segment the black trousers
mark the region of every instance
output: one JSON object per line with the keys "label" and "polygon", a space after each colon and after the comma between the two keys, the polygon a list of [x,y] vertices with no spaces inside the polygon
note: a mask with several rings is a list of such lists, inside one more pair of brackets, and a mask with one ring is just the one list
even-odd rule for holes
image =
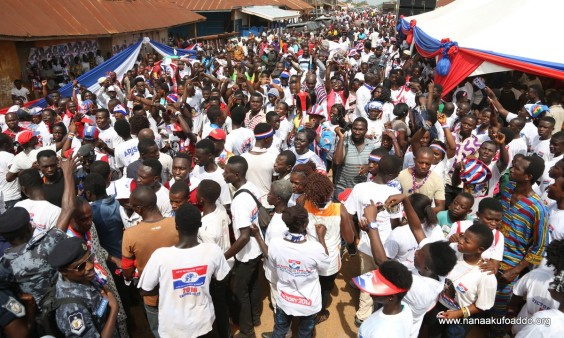
{"label": "black trousers", "polygon": [[323,311],[327,309],[328,303],[330,299],[332,289],[334,288],[335,282],[336,277],[338,273],[328,276],[319,276],[319,279],[321,288],[322,306],[321,311]]}
{"label": "black trousers", "polygon": [[255,337],[254,326],[260,322],[261,303],[258,277],[259,269],[259,265],[261,261],[261,256],[246,262],[236,262],[233,291],[237,301],[237,307],[239,311],[239,325],[242,337]]}
{"label": "black trousers", "polygon": [[230,275],[228,274],[224,279],[220,281],[213,279],[210,285],[210,292],[212,299],[214,307],[215,317],[216,315],[215,324],[219,338],[229,338],[231,335],[229,321],[229,311],[227,302],[228,298],[229,288],[229,283]]}

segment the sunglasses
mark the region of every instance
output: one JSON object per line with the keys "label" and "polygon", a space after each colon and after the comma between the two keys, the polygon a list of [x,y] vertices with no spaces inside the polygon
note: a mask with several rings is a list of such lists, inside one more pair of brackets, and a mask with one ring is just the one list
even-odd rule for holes
{"label": "sunglasses", "polygon": [[74,268],[67,268],[67,270],[72,270],[80,272],[82,272],[85,270],[87,263],[88,262],[89,262],[93,263],[94,261],[95,256],[94,253],[91,253],[87,259],[79,264]]}

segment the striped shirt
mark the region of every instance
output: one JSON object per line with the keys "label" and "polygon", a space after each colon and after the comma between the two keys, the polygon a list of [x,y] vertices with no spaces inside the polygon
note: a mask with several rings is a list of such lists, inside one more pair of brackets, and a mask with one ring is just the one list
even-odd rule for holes
{"label": "striped shirt", "polygon": [[505,243],[503,260],[499,269],[503,270],[517,266],[523,259],[534,265],[539,265],[543,257],[546,246],[548,243],[548,212],[541,199],[536,193],[529,197],[522,198],[515,204],[511,206],[511,197],[515,188],[515,183],[511,182],[503,189],[501,201],[504,211],[502,219],[502,225],[500,230],[505,237]]}
{"label": "striped shirt", "polygon": [[363,150],[359,152],[352,140],[349,133],[344,142],[344,146],[345,158],[339,172],[338,179],[336,183],[337,188],[341,189],[352,188],[358,183],[366,181],[366,177],[358,177],[358,181],[355,181],[355,177],[359,176],[359,172],[362,165],[368,165],[368,159],[371,152],[375,148],[374,144],[366,142],[365,138]]}

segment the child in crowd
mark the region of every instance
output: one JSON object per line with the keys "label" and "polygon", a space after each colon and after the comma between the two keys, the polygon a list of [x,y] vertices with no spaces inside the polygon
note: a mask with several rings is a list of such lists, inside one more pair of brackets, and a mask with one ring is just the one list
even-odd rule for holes
{"label": "child in crowd", "polygon": [[[441,229],[438,225],[436,215],[432,210],[432,202],[427,196],[417,193],[408,196],[409,201],[413,207],[405,211],[408,223],[411,224],[416,222],[420,223],[427,239],[427,243],[444,240],[445,238]],[[418,245],[416,240],[408,225],[403,225],[393,229],[391,234],[384,243],[384,248],[389,259],[398,261],[407,267],[411,271],[415,270],[414,263],[414,255]]]}
{"label": "child in crowd", "polygon": [[494,304],[497,286],[496,276],[480,269],[483,260],[482,255],[493,243],[494,237],[490,228],[482,223],[475,223],[466,230],[458,243],[450,244],[457,249],[458,262],[447,277],[444,290],[439,296],[439,303],[428,313],[429,329],[429,337],[438,337],[446,335],[450,337],[465,337],[472,326],[466,323],[440,325],[438,318],[452,319],[472,317],[483,311],[489,310]]}
{"label": "child in crowd", "polygon": [[[493,198],[484,198],[479,204],[477,215],[477,221],[489,227],[493,233],[494,239],[491,247],[490,247],[481,255],[484,262],[482,265],[482,269],[487,270],[496,275],[499,268],[499,265],[503,258],[504,246],[504,235],[498,230],[501,225],[503,209],[501,202]],[[458,221],[453,224],[447,237],[451,243],[458,243],[464,236],[464,232],[475,222],[468,220],[463,221]]]}
{"label": "child in crowd", "polygon": [[365,320],[360,327],[358,335],[361,338],[365,338],[376,337],[385,333],[386,337],[401,338],[410,336],[412,326],[413,318],[411,310],[402,300],[411,287],[413,280],[412,275],[406,267],[399,262],[391,261],[387,261],[381,265],[379,269],[372,271],[360,276],[353,278],[353,282],[361,291],[370,294],[374,302],[383,306]]}
{"label": "child in crowd", "polygon": [[462,192],[457,195],[453,201],[449,206],[447,210],[440,211],[437,215],[439,225],[442,229],[445,236],[449,234],[453,223],[460,221],[473,219],[469,214],[471,210],[474,203],[474,197],[470,194],[466,192]]}

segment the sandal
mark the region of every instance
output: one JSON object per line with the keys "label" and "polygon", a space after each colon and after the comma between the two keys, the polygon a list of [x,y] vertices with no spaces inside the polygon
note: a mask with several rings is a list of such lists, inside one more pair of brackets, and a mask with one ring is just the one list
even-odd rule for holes
{"label": "sandal", "polygon": [[321,310],[317,315],[315,319],[315,324],[318,324],[323,322],[327,320],[328,319],[330,314],[328,310],[324,309],[326,310]]}

